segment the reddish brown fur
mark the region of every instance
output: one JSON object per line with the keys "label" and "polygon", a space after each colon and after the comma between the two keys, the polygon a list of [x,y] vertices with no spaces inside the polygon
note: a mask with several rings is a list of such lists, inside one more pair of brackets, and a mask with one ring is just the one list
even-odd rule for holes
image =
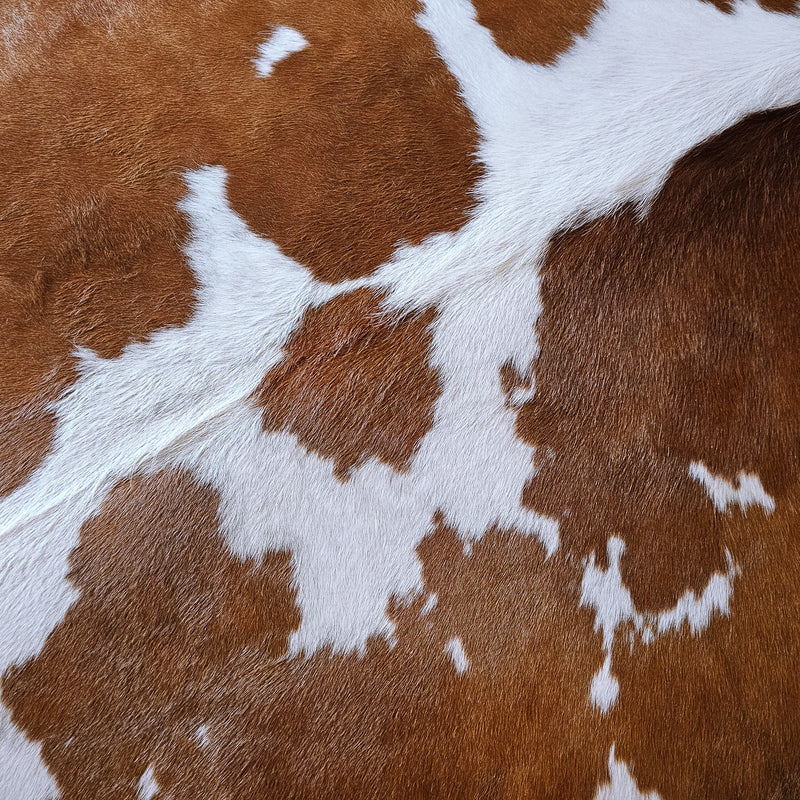
{"label": "reddish brown fur", "polygon": [[364,288],[339,297],[308,313],[285,347],[285,359],[268,373],[258,390],[258,403],[263,406],[266,430],[290,430],[306,448],[334,461],[334,472],[342,479],[366,458],[375,457],[401,471],[406,469],[418,441],[429,429],[433,420],[433,404],[438,394],[438,376],[427,364],[431,340],[430,326],[434,312],[398,318],[381,311],[380,298]]}
{"label": "reddish brown fur", "polygon": [[602,0],[527,0],[474,0],[478,21],[492,32],[497,45],[510,55],[535,63],[551,64],[572,45],[576,36],[586,34],[596,12],[602,5]]}
{"label": "reddish brown fur", "polygon": [[[724,569],[724,550],[729,549],[739,566],[730,617],[698,637],[672,635],[651,646],[630,649],[621,634],[613,654],[623,696],[608,718],[618,744],[617,756],[635,764],[640,783],[657,787],[664,798],[793,797],[800,780],[800,692],[795,674],[800,644],[800,590],[795,579],[800,559],[797,537],[797,465],[800,461],[800,314],[800,228],[793,207],[800,190],[800,117],[795,109],[758,116],[742,123],[683,159],[644,220],[637,223],[632,210],[565,235],[553,243],[543,274],[542,353],[536,364],[536,397],[519,414],[519,433],[550,453],[525,495],[530,507],[561,515],[563,543],[576,554],[593,550],[604,557],[607,537],[620,535],[628,545],[621,572],[640,610],[671,606],[686,589],[702,591],[712,571]],[[695,459],[732,481],[741,469],[758,475],[781,511],[767,519],[759,508],[720,517],[700,485],[688,476],[688,464]]]}
{"label": "reddish brown fur", "polygon": [[8,669],[3,678],[3,700],[29,735],[43,741],[43,756],[60,783],[63,800],[127,797],[158,749],[181,746],[206,716],[208,701],[219,689],[217,674],[252,652],[267,660],[284,651],[286,633],[300,622],[289,587],[289,558],[285,553],[270,554],[258,564],[232,559],[216,532],[216,497],[181,474],[167,474],[148,479],[125,480],[113,491],[99,516],[84,526],[79,546],[72,552],[70,579],[82,594],[38,656],[24,667]]}

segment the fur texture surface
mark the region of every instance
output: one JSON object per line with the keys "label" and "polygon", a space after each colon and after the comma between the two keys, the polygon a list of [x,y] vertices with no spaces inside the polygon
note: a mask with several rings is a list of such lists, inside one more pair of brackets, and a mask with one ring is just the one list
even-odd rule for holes
{"label": "fur texture surface", "polygon": [[108,798],[577,798],[616,800],[800,796],[800,539],[800,114],[800,13],[785,2],[677,0],[430,0],[177,4],[30,0],[2,8],[0,210],[0,800],[98,800]]}

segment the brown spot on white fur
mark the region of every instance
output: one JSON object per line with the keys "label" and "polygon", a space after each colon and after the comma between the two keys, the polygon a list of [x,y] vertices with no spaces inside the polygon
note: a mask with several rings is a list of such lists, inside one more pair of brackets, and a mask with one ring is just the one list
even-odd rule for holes
{"label": "brown spot on white fur", "polygon": [[586,33],[596,12],[602,5],[602,0],[494,0],[474,0],[478,21],[491,31],[498,46],[510,55],[535,63],[550,64],[570,48],[576,37]]}
{"label": "brown spot on white fur", "polygon": [[290,430],[306,448],[335,461],[335,473],[342,479],[367,457],[376,457],[399,470],[405,470],[417,443],[432,425],[432,408],[439,391],[436,373],[427,365],[433,313],[400,316],[382,311],[379,297],[365,288],[339,297],[306,313],[304,320],[286,346],[284,360],[270,371],[259,388],[258,401],[264,408],[265,427],[269,430]]}
{"label": "brown spot on white fur", "polygon": [[[576,37],[585,35],[591,26],[594,16],[603,6],[602,0],[473,0],[479,23],[491,31],[498,46],[509,55],[534,63],[550,65],[570,49]],[[793,14],[797,9],[797,0],[759,0],[759,4],[767,10]],[[702,0],[711,3],[727,13],[733,10],[735,0]]]}

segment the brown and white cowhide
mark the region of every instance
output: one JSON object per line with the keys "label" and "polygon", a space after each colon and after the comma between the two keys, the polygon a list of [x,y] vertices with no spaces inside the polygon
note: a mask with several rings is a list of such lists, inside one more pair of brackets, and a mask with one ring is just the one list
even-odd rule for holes
{"label": "brown and white cowhide", "polygon": [[667,0],[2,0],[0,18],[0,800],[545,800],[797,800],[800,789],[800,21],[792,2]]}

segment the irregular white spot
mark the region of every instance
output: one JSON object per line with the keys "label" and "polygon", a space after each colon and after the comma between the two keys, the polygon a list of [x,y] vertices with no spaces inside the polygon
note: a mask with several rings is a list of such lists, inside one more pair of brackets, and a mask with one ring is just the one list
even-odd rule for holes
{"label": "irregular white spot", "polygon": [[138,800],[151,800],[159,790],[159,786],[156,782],[152,766],[148,766],[146,770],[142,775],[138,784]]}
{"label": "irregular white spot", "polygon": [[749,506],[760,506],[768,516],[775,510],[775,501],[764,489],[758,476],[741,471],[737,476],[738,488],[728,481],[721,477],[712,475],[702,462],[691,462],[689,469],[690,476],[702,484],[717,510],[722,513],[728,512],[730,506],[738,505],[745,514]]}
{"label": "irregular white spot", "polygon": [[56,800],[60,795],[55,781],[46,768],[41,758],[41,747],[39,743],[31,741],[12,724],[8,709],[0,704],[0,788],[0,798],[25,798],[25,800]]}
{"label": "irregular white spot", "polygon": [[607,654],[600,670],[593,676],[590,687],[590,696],[593,704],[604,714],[616,703],[619,692],[619,683],[611,672],[611,655]]}
{"label": "irregular white spot", "polygon": [[463,675],[469,667],[469,661],[464,650],[462,640],[458,637],[454,637],[448,641],[445,647],[445,651],[450,657],[456,671],[459,675]]}
{"label": "irregular white spot", "polygon": [[[739,571],[734,563],[730,552],[726,551],[728,567],[726,574],[713,573],[699,598],[693,591],[684,592],[673,608],[654,614],[643,615],[636,612],[629,592],[622,582],[619,565],[626,546],[621,539],[612,536],[607,543],[609,567],[606,571],[596,568],[593,553],[587,563],[582,584],[581,604],[596,608],[595,630],[603,630],[603,647],[606,657],[600,670],[594,675],[590,688],[590,699],[605,714],[618,698],[619,685],[611,672],[611,655],[615,632],[618,626],[627,623],[632,625],[630,632],[632,642],[638,632],[644,645],[648,645],[659,636],[671,631],[678,632],[686,622],[692,635],[698,635],[706,629],[714,615],[727,616],[733,589],[733,580]],[[774,501],[764,490],[757,476],[739,473],[739,489],[723,479],[712,475],[701,462],[693,462],[690,466],[690,475],[704,485],[717,510],[724,513],[733,503],[745,510],[752,505],[760,505],[768,515],[774,508]]]}
{"label": "irregular white spot", "polygon": [[207,747],[210,741],[209,734],[209,729],[207,725],[204,724],[199,726],[195,732],[195,738],[199,745],[204,748]]}
{"label": "irregular white spot", "polygon": [[593,800],[661,800],[660,796],[655,790],[645,794],[640,791],[637,784],[624,761],[617,761],[615,757],[615,746],[610,747],[608,766],[610,781],[599,786]]}
{"label": "irregular white spot", "polygon": [[610,652],[616,627],[623,622],[632,620],[638,629],[641,625],[641,618],[636,612],[630,593],[621,580],[620,560],[625,548],[625,543],[619,537],[610,537],[607,543],[607,557],[610,565],[607,570],[596,567],[594,552],[587,561],[581,586],[581,606],[590,606],[596,608],[595,631],[601,628],[603,636],[603,647],[606,652]]}
{"label": "irregular white spot", "polygon": [[435,593],[429,593],[425,603],[420,613],[422,616],[426,616],[432,612],[437,605],[438,601],[438,595]]}
{"label": "irregular white spot", "polygon": [[683,594],[674,607],[655,614],[637,612],[629,591],[622,581],[619,563],[625,550],[625,543],[619,537],[611,537],[607,543],[608,570],[597,567],[594,553],[587,559],[582,580],[580,605],[595,608],[595,631],[602,630],[605,659],[603,665],[593,677],[589,693],[591,703],[604,714],[615,704],[619,693],[619,684],[611,671],[613,645],[616,631],[622,625],[630,625],[631,643],[637,633],[643,645],[648,645],[660,636],[670,632],[679,632],[684,623],[688,623],[692,635],[698,635],[708,627],[714,615],[727,616],[735,578],[739,571],[730,554],[726,549],[727,569],[725,574],[713,573],[699,599],[692,590]]}
{"label": "irregular white spot", "polygon": [[724,576],[718,573],[712,575],[700,597],[698,599],[693,591],[686,591],[672,609],[660,612],[655,619],[656,630],[658,635],[671,631],[679,631],[684,623],[688,623],[692,635],[697,635],[707,628],[713,615],[729,616],[729,603],[733,590],[733,579],[740,572],[734,564],[730,552],[726,551],[728,570]]}
{"label": "irregular white spot", "polygon": [[533,399],[535,395],[535,387],[531,386],[529,387],[515,387],[509,394],[508,402],[513,407],[517,409],[521,408],[524,404]]}
{"label": "irregular white spot", "polygon": [[308,44],[307,40],[295,29],[285,26],[278,26],[267,41],[260,44],[258,50],[258,57],[253,60],[257,71],[262,77],[267,77],[272,73],[274,65],[288,56],[305,48]]}

